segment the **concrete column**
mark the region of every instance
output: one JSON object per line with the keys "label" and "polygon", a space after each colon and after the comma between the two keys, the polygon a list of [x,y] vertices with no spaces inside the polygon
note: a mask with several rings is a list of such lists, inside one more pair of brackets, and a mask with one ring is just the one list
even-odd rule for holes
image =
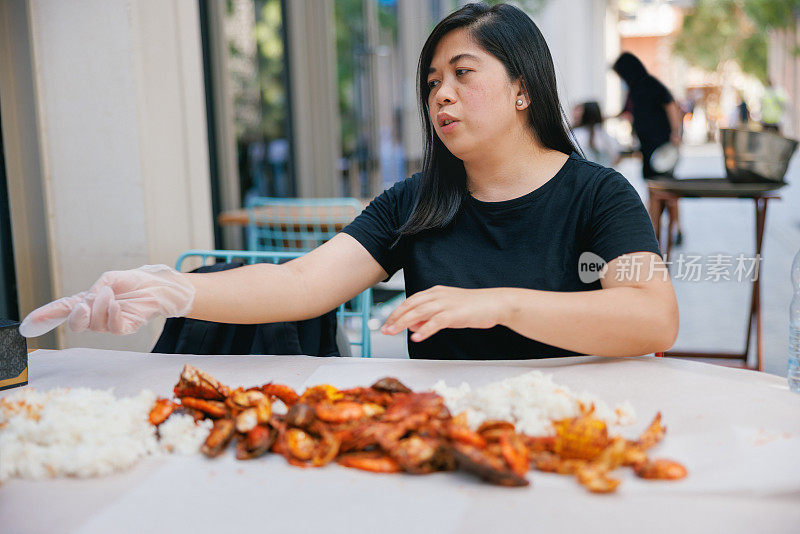
{"label": "concrete column", "polygon": [[[237,209],[241,207],[240,182],[235,127],[235,116],[231,78],[228,62],[229,48],[224,26],[225,22],[226,3],[213,0],[207,0],[210,47],[211,79],[213,102],[213,110],[216,142],[220,210]],[[233,249],[243,249],[242,229],[228,226],[222,228],[223,247]]]}
{"label": "concrete column", "polygon": [[[37,104],[30,44],[27,2],[23,0],[0,1],[0,100],[6,168],[8,184],[17,288],[20,311],[22,315],[50,299],[53,293],[50,272],[51,260],[48,240],[41,160],[41,152],[37,116]],[[55,334],[51,333],[36,339],[28,340],[28,348],[53,348],[57,344]]]}
{"label": "concrete column", "polygon": [[289,95],[292,103],[292,138],[298,197],[333,197],[339,189],[339,174],[338,167],[341,149],[339,115],[336,80],[336,65],[333,0],[292,0],[287,2],[286,25],[288,29],[290,85]]}
{"label": "concrete column", "polygon": [[596,100],[601,103],[605,102],[607,89],[605,85],[609,82],[606,34],[607,25],[606,14],[608,0],[550,0],[539,15],[533,18],[545,37],[554,60],[561,104],[568,116],[572,106],[586,100]]}
{"label": "concrete column", "polygon": [[[43,220],[28,221],[18,215],[22,209],[36,208],[36,199],[23,196],[13,215],[15,239],[30,225],[38,247],[45,232],[52,292],[22,299],[23,314],[53,298],[87,289],[104,270],[134,268],[147,263],[173,264],[181,250],[212,247],[211,209],[200,36],[197,3],[177,0],[88,0],[80,3],[29,0],[26,21],[32,55],[34,117],[25,106],[17,110],[37,127],[39,175],[9,174],[10,187],[18,191],[35,185],[20,186],[20,181],[39,181],[44,201]],[[153,323],[137,334],[127,337],[59,331],[60,346],[80,346],[149,351],[161,325]],[[31,254],[22,254],[17,272],[42,268]]]}
{"label": "concrete column", "polygon": [[437,22],[431,20],[431,10],[428,0],[404,0],[398,3],[398,28],[401,51],[402,80],[403,121],[404,129],[402,135],[402,141],[408,163],[407,176],[420,171],[424,147],[424,134],[420,120],[417,93],[417,65],[422,48],[432,28],[432,23]]}

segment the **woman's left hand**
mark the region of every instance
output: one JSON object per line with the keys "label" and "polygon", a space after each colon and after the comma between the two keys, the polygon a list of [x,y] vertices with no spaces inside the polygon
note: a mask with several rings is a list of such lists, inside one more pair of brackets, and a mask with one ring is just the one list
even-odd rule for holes
{"label": "woman's left hand", "polygon": [[394,335],[407,328],[414,332],[410,339],[416,342],[423,341],[443,328],[490,328],[499,324],[504,302],[498,294],[498,289],[493,288],[483,289],[466,289],[443,286],[436,286],[417,293],[406,299],[387,319],[381,330],[385,334]]}

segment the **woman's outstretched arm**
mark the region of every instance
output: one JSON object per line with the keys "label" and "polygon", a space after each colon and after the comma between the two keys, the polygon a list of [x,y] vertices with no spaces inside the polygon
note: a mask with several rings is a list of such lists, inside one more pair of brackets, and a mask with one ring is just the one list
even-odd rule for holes
{"label": "woman's outstretched arm", "polygon": [[196,290],[193,306],[187,316],[192,318],[211,321],[244,324],[301,320],[318,316],[329,311],[385,278],[387,274],[361,244],[348,234],[340,233],[326,243],[298,258],[283,264],[261,263],[221,272],[185,275]]}
{"label": "woman's outstretched arm", "polygon": [[301,257],[281,265],[258,264],[216,273],[198,274],[182,274],[165,265],[149,265],[130,270],[106,272],[86,291],[54,301],[31,312],[20,325],[20,332],[27,337],[39,336],[64,322],[74,331],[88,330],[118,334],[131,334],[156,317],[189,317],[211,321],[242,324],[306,319],[328,312],[386,277],[386,273],[361,244],[348,234],[339,234],[323,245]]}

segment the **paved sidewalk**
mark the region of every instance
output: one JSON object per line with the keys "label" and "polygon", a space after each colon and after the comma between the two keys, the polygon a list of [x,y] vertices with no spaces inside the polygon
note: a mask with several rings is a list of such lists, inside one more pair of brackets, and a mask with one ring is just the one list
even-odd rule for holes
{"label": "paved sidewalk", "polygon": [[[762,307],[766,372],[784,376],[786,370],[788,333],[788,313],[792,292],[789,276],[792,258],[800,246],[800,166],[795,156],[786,177],[790,184],[781,190],[784,199],[771,202],[768,210],[762,264]],[[682,350],[721,351],[741,351],[745,340],[744,331],[749,304],[749,284],[734,281],[694,282],[675,280],[681,316],[681,328],[675,348]],[[673,257],[679,253],[707,256],[713,254],[753,256],[755,247],[754,224],[754,206],[752,201],[735,199],[706,199],[701,201],[686,199],[681,201],[681,216],[684,229],[684,245],[673,250]],[[716,145],[683,146],[682,158],[676,173],[678,177],[724,177],[724,167],[720,146]],[[373,330],[373,356],[378,357],[407,357],[405,333],[394,336],[385,336]],[[618,168],[646,200],[646,186],[642,178],[638,160],[624,160]],[[756,358],[753,344],[751,357]]]}

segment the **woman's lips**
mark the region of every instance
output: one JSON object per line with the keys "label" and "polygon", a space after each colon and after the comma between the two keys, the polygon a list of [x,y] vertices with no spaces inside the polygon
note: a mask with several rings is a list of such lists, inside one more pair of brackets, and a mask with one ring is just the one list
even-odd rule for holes
{"label": "woman's lips", "polygon": [[453,121],[451,123],[441,127],[440,131],[444,134],[452,132],[460,121]]}

